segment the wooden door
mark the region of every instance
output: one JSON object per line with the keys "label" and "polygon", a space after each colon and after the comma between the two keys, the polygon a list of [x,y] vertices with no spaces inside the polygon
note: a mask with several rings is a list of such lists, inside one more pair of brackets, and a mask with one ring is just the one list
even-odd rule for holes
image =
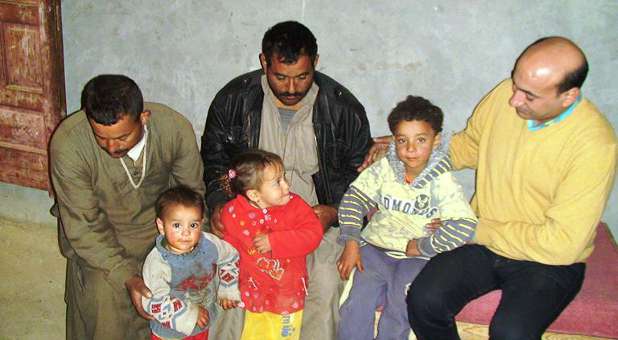
{"label": "wooden door", "polygon": [[60,0],[0,0],[0,181],[36,188],[49,189],[48,162],[48,144],[52,131],[66,112],[64,80]]}

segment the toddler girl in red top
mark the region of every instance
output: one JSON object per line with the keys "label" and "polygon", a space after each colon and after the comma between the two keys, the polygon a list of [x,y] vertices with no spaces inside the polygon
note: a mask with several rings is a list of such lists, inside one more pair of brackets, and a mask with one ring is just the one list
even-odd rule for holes
{"label": "toddler girl in red top", "polygon": [[298,196],[289,192],[289,186],[285,178],[283,162],[280,157],[272,153],[260,150],[253,150],[241,154],[232,164],[227,177],[230,191],[237,196],[227,203],[221,211],[221,220],[224,225],[224,239],[233,245],[240,253],[240,267],[239,286],[246,311],[242,339],[299,339],[302,314],[307,287],[306,255],[318,248],[323,232],[322,227],[311,207]]}

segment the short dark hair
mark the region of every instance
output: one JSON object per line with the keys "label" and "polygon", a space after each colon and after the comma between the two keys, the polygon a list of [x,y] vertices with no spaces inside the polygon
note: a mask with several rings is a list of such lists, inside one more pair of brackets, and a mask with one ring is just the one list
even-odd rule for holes
{"label": "short dark hair", "polygon": [[262,42],[262,52],[266,58],[267,65],[271,65],[271,59],[274,55],[278,56],[279,60],[286,64],[291,64],[296,62],[300,55],[308,55],[313,65],[316,59],[318,49],[316,39],[311,31],[307,27],[300,23],[295,21],[286,21],[277,24],[270,28],[264,35]]}
{"label": "short dark hair", "polygon": [[165,190],[157,199],[155,205],[155,211],[158,218],[163,218],[163,216],[169,208],[175,205],[180,205],[186,207],[192,207],[197,208],[201,211],[201,215],[203,216],[205,209],[204,197],[189,187],[182,185]]}
{"label": "short dark hair", "polygon": [[406,99],[398,103],[387,118],[390,130],[394,134],[398,124],[403,121],[424,121],[430,124],[436,135],[442,131],[443,113],[441,109],[433,104],[428,100],[422,97],[409,95]]}
{"label": "short dark hair", "polygon": [[230,171],[234,171],[232,177],[228,174],[227,178],[231,193],[245,195],[248,190],[257,190],[262,185],[263,181],[264,170],[270,166],[274,166],[284,171],[284,166],[281,157],[274,153],[258,149],[251,149],[238,155],[232,162]]}
{"label": "short dark hair", "polygon": [[582,50],[576,45],[568,39],[563,37],[555,36],[546,36],[548,37],[543,37],[537,40],[531,44],[522,52],[517,61],[532,47],[549,39],[557,38],[566,40],[576,48],[581,54],[583,62],[576,68],[565,74],[563,79],[557,85],[557,93],[559,94],[569,90],[575,87],[580,88],[583,86],[589,70],[589,65],[586,57]]}
{"label": "short dark hair", "polygon": [[137,121],[143,111],[144,102],[142,94],[138,86],[133,80],[126,76],[122,75],[110,75],[106,74],[97,76],[91,79],[85,86],[82,92],[81,100],[82,110],[84,110],[88,118],[94,120],[96,123],[108,126],[115,124],[124,116],[127,115]]}

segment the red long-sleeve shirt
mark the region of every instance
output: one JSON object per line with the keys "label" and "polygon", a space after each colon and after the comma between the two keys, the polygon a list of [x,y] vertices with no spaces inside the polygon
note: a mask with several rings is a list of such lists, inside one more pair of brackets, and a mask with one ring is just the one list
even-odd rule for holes
{"label": "red long-sleeve shirt", "polygon": [[[240,259],[239,289],[246,309],[253,312],[267,311],[279,314],[292,313],[303,309],[307,282],[306,255],[317,248],[322,238],[323,230],[320,222],[310,206],[295,194],[291,194],[291,199],[286,205],[262,209],[252,206],[243,195],[239,195],[224,206],[221,218],[224,228],[224,239],[230,243],[239,251]],[[267,233],[272,251],[261,255],[253,246],[254,236]]]}

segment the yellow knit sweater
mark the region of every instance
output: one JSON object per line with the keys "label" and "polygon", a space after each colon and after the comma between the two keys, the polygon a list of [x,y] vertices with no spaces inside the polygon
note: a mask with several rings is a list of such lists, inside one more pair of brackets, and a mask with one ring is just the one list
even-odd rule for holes
{"label": "yellow knit sweater", "polygon": [[456,168],[476,168],[476,190],[472,203],[479,219],[474,240],[500,255],[517,260],[526,260],[555,265],[564,265],[585,261],[592,251],[597,226],[612,188],[616,167],[617,150],[615,133],[611,125],[592,103],[585,99],[580,102],[572,113],[561,122],[536,131],[528,131],[526,120],[519,117],[513,108],[508,105],[512,83],[510,79],[504,81],[483,98],[474,111],[465,130],[454,136],[450,148],[450,155]]}

